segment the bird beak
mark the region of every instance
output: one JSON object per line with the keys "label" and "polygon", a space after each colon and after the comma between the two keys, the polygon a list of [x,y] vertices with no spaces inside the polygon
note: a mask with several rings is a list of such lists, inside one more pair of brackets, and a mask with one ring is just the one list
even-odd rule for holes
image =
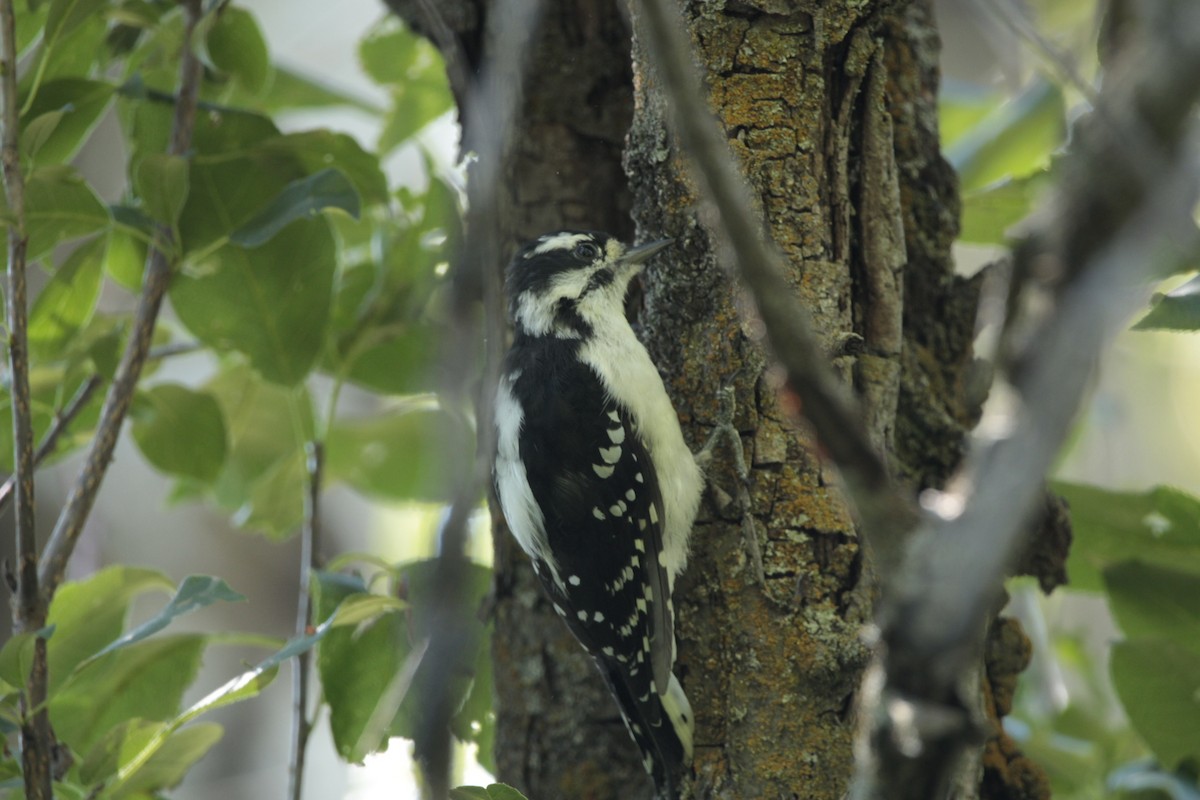
{"label": "bird beak", "polygon": [[623,264],[640,264],[668,246],[673,243],[673,239],[667,238],[640,245],[626,250],[620,259]]}

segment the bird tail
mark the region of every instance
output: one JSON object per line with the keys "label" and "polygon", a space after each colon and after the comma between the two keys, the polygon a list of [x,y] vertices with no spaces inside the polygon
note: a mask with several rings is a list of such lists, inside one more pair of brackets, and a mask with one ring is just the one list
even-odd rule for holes
{"label": "bird tail", "polygon": [[677,798],[680,779],[692,762],[694,719],[689,701],[676,677],[671,673],[666,692],[651,692],[642,698],[634,696],[624,677],[623,665],[605,660],[597,660],[600,668],[619,707],[628,731],[640,750],[645,768],[656,786],[656,799]]}

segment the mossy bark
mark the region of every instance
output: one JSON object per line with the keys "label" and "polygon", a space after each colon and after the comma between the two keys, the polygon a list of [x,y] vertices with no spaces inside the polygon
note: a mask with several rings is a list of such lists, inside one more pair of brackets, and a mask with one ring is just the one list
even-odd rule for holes
{"label": "mossy bark", "polygon": [[[955,180],[938,153],[935,106],[937,42],[927,4],[758,1],[683,4],[713,108],[743,169],[772,236],[791,263],[790,281],[831,352],[849,338],[862,346],[835,363],[863,400],[872,437],[892,455],[897,474],[921,486],[938,483],[957,460],[972,413],[964,393],[975,301],[974,287],[953,277],[949,253],[959,217]],[[763,356],[760,330],[740,305],[684,158],[666,131],[666,107],[647,54],[634,44],[636,110],[626,158],[639,231],[644,237],[673,236],[677,245],[668,267],[648,275],[642,329],[694,443],[701,444],[716,419],[716,387],[729,382],[736,388],[738,429],[751,475],[751,513],[756,541],[746,541],[732,473],[720,467],[694,536],[692,564],[677,590],[682,681],[695,707],[698,725],[695,796],[841,798],[851,778],[854,694],[868,655],[858,635],[870,611],[859,588],[863,560],[851,514],[837,489],[836,471],[823,460],[810,435],[792,423],[796,410]]]}

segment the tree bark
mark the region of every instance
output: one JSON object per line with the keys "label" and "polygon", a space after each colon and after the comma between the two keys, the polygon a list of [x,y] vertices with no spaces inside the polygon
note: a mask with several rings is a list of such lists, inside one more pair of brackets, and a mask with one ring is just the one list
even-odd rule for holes
{"label": "tree bark", "polygon": [[[954,277],[948,250],[958,227],[956,180],[938,152],[936,121],[937,40],[928,4],[752,2],[734,5],[686,4],[684,10],[713,106],[761,207],[772,237],[791,261],[790,279],[832,354],[847,341],[861,342],[855,354],[838,357],[838,367],[862,397],[874,443],[892,455],[895,471],[918,488],[941,483],[958,460],[974,410],[964,391],[973,331],[975,286]],[[795,413],[765,362],[753,318],[747,322],[704,221],[703,201],[687,177],[684,157],[665,134],[665,106],[646,54],[634,46],[636,108],[627,159],[639,229],[645,237],[674,236],[678,244],[672,268],[649,275],[642,329],[694,442],[701,443],[717,416],[714,387],[733,382],[739,411],[735,420],[751,470],[751,514],[756,541],[744,540],[730,471],[715,471],[715,488],[696,528],[691,566],[678,588],[681,673],[698,718],[695,796],[840,798],[851,777],[854,694],[868,655],[858,635],[871,610],[853,518],[810,436],[791,422]]]}
{"label": "tree bark", "polygon": [[[728,382],[736,392],[735,420],[750,473],[748,526],[728,458],[719,453],[695,532],[690,566],[676,587],[680,677],[697,714],[696,776],[686,796],[744,798],[841,798],[851,778],[854,697],[868,653],[858,636],[871,608],[854,520],[811,434],[793,421],[797,411],[761,348],[762,332],[722,266],[719,246],[705,224],[706,210],[666,124],[665,102],[644,52],[633,46],[623,10],[604,0],[548,1],[530,61],[501,203],[503,236],[513,244],[561,227],[603,229],[627,239],[638,238],[673,236],[672,256],[645,277],[642,302],[632,304],[637,325],[666,382],[693,448],[700,448],[717,419],[717,388]],[[954,276],[950,256],[959,216],[956,179],[938,151],[936,106],[938,42],[929,1],[746,0],[682,4],[713,106],[751,183],[772,236],[790,259],[796,296],[807,306],[839,369],[864,400],[872,436],[913,490],[941,484],[958,462],[978,405],[969,390],[977,283]],[[537,800],[649,798],[650,783],[595,669],[550,608],[523,556],[496,515],[495,691],[497,775]],[[472,74],[478,68],[490,2],[458,0],[438,3]],[[424,33],[418,0],[387,0]]]}

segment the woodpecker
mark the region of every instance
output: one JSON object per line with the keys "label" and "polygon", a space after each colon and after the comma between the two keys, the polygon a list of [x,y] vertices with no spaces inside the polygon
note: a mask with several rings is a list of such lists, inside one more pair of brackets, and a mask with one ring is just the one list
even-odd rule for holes
{"label": "woodpecker", "polygon": [[676,655],[672,594],[675,581],[686,565],[689,538],[705,480],[686,442],[660,375],[624,315],[627,286],[648,259],[671,244],[665,239],[630,248],[606,233],[562,230],[544,235],[519,250],[506,271],[506,294],[515,336],[503,366],[495,403],[496,451],[493,474],[496,492],[509,528],[529,558],[556,611],[599,666],[660,797],[674,797],[679,776],[692,759],[693,717],[688,699],[672,670]]}

